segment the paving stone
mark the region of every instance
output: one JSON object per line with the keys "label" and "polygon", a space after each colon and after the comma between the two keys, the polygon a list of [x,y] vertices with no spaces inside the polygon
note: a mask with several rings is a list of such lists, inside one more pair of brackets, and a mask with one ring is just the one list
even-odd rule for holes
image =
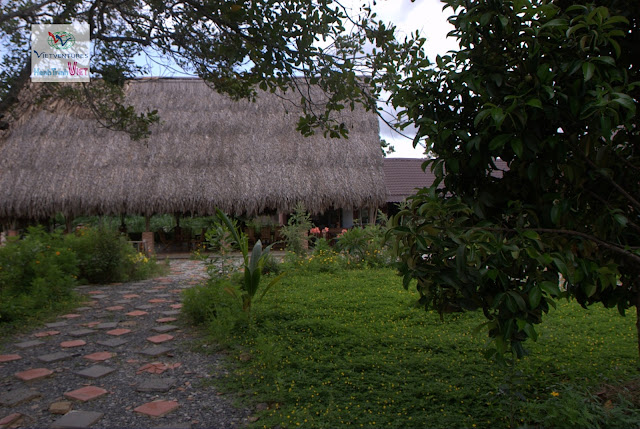
{"label": "paving stone", "polygon": [[147,348],[140,351],[139,353],[149,356],[158,356],[169,352],[173,349],[167,347],[161,346],[156,346],[148,348]]}
{"label": "paving stone", "polygon": [[49,328],[54,328],[63,327],[68,325],[68,322],[56,322],[52,323],[46,323],[45,326]]}
{"label": "paving stone", "polygon": [[102,323],[103,322],[97,321],[86,323],[81,325],[89,328],[93,328],[98,325]]}
{"label": "paving stone", "polygon": [[84,307],[79,307],[74,310],[77,311],[82,312],[86,311],[94,309],[93,308],[89,306],[82,306]]}
{"label": "paving stone", "polygon": [[73,356],[73,354],[62,352],[55,352],[57,353],[45,354],[47,355],[38,356],[37,359],[41,361],[46,363],[50,363],[60,361],[69,358]]}
{"label": "paving stone", "polygon": [[170,401],[158,400],[160,401],[155,401],[144,404],[134,409],[134,411],[151,417],[161,417],[169,413],[179,407],[178,401]]}
{"label": "paving stone", "polygon": [[40,392],[26,388],[21,388],[16,389],[8,391],[0,394],[0,406],[13,407],[41,396]]}
{"label": "paving stone", "polygon": [[124,304],[128,304],[132,301],[125,299],[120,299],[122,300],[118,300],[114,301],[115,304],[119,304],[120,305]]}
{"label": "paving stone", "polygon": [[151,299],[147,301],[152,304],[163,303],[172,302],[162,298],[153,298],[155,299]]}
{"label": "paving stone", "polygon": [[127,340],[122,339],[118,338],[114,338],[114,339],[99,341],[97,342],[98,344],[110,347],[117,347],[124,344],[128,342]]}
{"label": "paving stone", "polygon": [[66,314],[58,317],[62,318],[71,319],[81,317],[81,315],[79,314]]}
{"label": "paving stone", "polygon": [[192,429],[192,425],[189,423],[168,423],[168,424],[161,426],[157,426],[153,428],[155,429]]}
{"label": "paving stone", "polygon": [[71,411],[72,407],[72,403],[69,401],[60,401],[52,403],[49,407],[49,412],[53,414],[62,415],[63,415]]}
{"label": "paving stone", "polygon": [[148,363],[139,368],[136,372],[138,374],[146,372],[153,374],[161,374],[166,371],[175,369],[180,367],[182,364],[179,362],[171,364],[167,364],[160,362],[155,362],[151,363]]}
{"label": "paving stone", "polygon": [[31,340],[33,341],[28,341],[15,344],[15,346],[21,349],[25,349],[39,346],[46,343],[42,342],[44,341],[36,340]]}
{"label": "paving stone", "polygon": [[126,294],[122,297],[128,300],[134,298],[138,298],[141,296],[137,294]]}
{"label": "paving stone", "polygon": [[162,326],[157,326],[152,328],[153,331],[161,333],[169,332],[174,330],[178,329],[178,326],[174,325],[160,325]]}
{"label": "paving stone", "polygon": [[120,326],[133,327],[138,325],[138,322],[134,320],[127,320],[119,323]]}
{"label": "paving stone", "polygon": [[166,317],[162,318],[156,319],[156,322],[159,323],[166,323],[171,322],[179,320],[178,319],[174,317]]}
{"label": "paving stone", "polygon": [[[158,298],[166,298],[171,297],[171,294],[165,293],[161,294],[156,294],[155,296]],[[164,301],[167,302],[172,302],[170,301]]]}
{"label": "paving stone", "polygon": [[125,314],[128,316],[132,316],[135,317],[147,315],[148,313],[149,312],[138,310],[134,311]]}
{"label": "paving stone", "polygon": [[82,388],[72,391],[64,393],[64,396],[68,398],[78,400],[84,402],[97,398],[109,392],[104,389],[94,386],[87,386]]}
{"label": "paving stone", "polygon": [[0,355],[0,363],[8,362],[18,360],[23,358],[19,355],[15,354],[8,354],[6,355]]}
{"label": "paving stone", "polygon": [[146,305],[140,305],[135,307],[136,309],[141,310],[147,310],[156,308],[156,306],[152,305],[144,304]]}
{"label": "paving stone", "polygon": [[90,411],[79,411],[73,410],[66,414],[62,417],[52,423],[52,428],[68,428],[72,429],[81,428],[86,428],[92,425],[102,418],[104,414],[102,413]]}
{"label": "paving stone", "polygon": [[14,374],[16,377],[26,382],[38,380],[49,376],[53,374],[52,370],[45,368],[37,368],[19,372]]}
{"label": "paving stone", "polygon": [[38,332],[32,335],[39,338],[51,336],[60,334],[60,331],[50,330],[51,331],[46,331]]}
{"label": "paving stone", "polygon": [[114,353],[106,352],[97,352],[84,356],[84,358],[94,361],[102,361],[107,360],[116,355],[112,354]]}
{"label": "paving stone", "polygon": [[151,378],[146,380],[145,380],[136,386],[136,390],[139,392],[166,392],[174,386],[176,379],[172,378]]}
{"label": "paving stone", "polygon": [[118,326],[118,322],[104,322],[95,326],[96,329],[113,329],[117,327]]}
{"label": "paving stone", "polygon": [[131,332],[131,330],[130,329],[118,328],[120,329],[116,329],[105,332],[110,335],[118,336],[126,334]]}
{"label": "paving stone", "polygon": [[169,306],[174,309],[178,309],[182,308],[183,304],[173,304]]}
{"label": "paving stone", "polygon": [[60,343],[60,346],[64,348],[71,348],[86,345],[86,342],[83,340],[72,340],[70,341],[65,341]]}
{"label": "paving stone", "polygon": [[147,340],[155,344],[157,344],[165,342],[173,339],[174,338],[172,335],[166,334],[159,334],[161,335],[152,336],[147,338]]}
{"label": "paving stone", "polygon": [[101,294],[103,295],[98,294],[97,295],[93,295],[92,298],[95,299],[101,300],[102,299],[108,298],[108,295]]}
{"label": "paving stone", "polygon": [[108,375],[116,369],[100,365],[95,365],[84,370],[75,372],[75,374],[88,378],[96,379]]}
{"label": "paving stone", "polygon": [[112,306],[104,308],[109,311],[118,311],[123,310],[126,308],[120,305],[116,305],[118,306]]}
{"label": "paving stone", "polygon": [[22,417],[24,416],[20,413],[13,413],[1,419],[0,420],[0,427],[5,428],[11,427],[13,425],[17,425]]}
{"label": "paving stone", "polygon": [[94,333],[97,331],[90,329],[79,329],[81,330],[77,330],[69,332],[68,335],[69,335],[73,337],[79,337],[89,335]]}
{"label": "paving stone", "polygon": [[173,316],[181,314],[179,310],[167,310],[169,311],[164,311],[160,313],[167,316]]}
{"label": "paving stone", "polygon": [[93,295],[100,295],[104,294],[104,291],[100,290],[94,290],[87,292],[88,294]]}

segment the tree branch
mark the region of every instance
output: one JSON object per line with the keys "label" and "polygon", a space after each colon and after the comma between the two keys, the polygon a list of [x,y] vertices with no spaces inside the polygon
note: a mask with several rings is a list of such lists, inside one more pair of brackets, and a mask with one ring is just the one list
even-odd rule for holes
{"label": "tree branch", "polygon": [[34,12],[49,4],[53,3],[57,0],[46,0],[38,4],[33,5],[24,9],[18,10],[1,15],[0,16],[0,24],[1,24],[11,19],[16,17],[25,18],[29,16]]}
{"label": "tree branch", "polygon": [[[602,240],[592,235],[577,231],[563,229],[541,228],[525,228],[528,230],[541,233],[550,233],[574,236],[584,238],[597,244],[618,254],[628,258],[640,264],[640,256],[628,251],[630,250],[639,250],[640,247],[631,247],[627,248],[611,243]],[[497,228],[479,228],[481,229],[489,231],[517,233],[517,230],[509,228]]]}

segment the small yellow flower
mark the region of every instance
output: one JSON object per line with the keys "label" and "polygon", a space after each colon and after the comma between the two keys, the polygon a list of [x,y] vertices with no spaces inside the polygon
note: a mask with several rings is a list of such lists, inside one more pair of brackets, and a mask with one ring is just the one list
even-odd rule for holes
{"label": "small yellow flower", "polygon": [[554,397],[559,397],[560,395],[561,394],[555,391],[552,391],[551,394]]}

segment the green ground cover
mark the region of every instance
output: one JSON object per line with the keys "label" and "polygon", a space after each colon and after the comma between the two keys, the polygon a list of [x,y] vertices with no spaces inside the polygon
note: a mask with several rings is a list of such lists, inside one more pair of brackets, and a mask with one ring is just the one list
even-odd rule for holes
{"label": "green ground cover", "polygon": [[538,343],[526,343],[532,354],[521,360],[515,370],[503,369],[484,359],[485,337],[472,331],[485,321],[481,314],[472,313],[451,315],[441,321],[438,315],[414,306],[418,294],[402,289],[401,279],[390,269],[340,270],[324,273],[293,270],[252,309],[251,322],[242,319],[242,312],[234,309],[223,289],[226,284],[213,282],[208,286],[211,299],[218,300],[218,316],[209,325],[212,341],[227,349],[232,360],[229,375],[216,381],[222,389],[241,395],[242,400],[268,408],[258,413],[257,427],[578,427],[638,427],[640,416],[635,406],[615,396],[610,403],[595,396],[606,385],[620,385],[638,377],[638,358],[632,317],[621,318],[616,312],[596,307],[586,310],[573,303],[561,301],[540,326]]}

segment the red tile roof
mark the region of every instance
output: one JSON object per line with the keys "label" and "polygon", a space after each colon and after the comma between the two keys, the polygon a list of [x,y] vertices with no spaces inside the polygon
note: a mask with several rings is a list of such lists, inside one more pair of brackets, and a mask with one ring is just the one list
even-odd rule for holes
{"label": "red tile roof", "polygon": [[[417,188],[430,187],[435,180],[435,176],[431,171],[429,167],[424,172],[422,169],[422,164],[426,159],[406,158],[385,158],[383,166],[387,191],[387,202],[400,202],[404,200],[409,196],[415,194]],[[508,169],[507,163],[499,159],[494,162],[498,170],[493,171],[492,176],[500,178],[504,172]]]}
{"label": "red tile roof", "polygon": [[407,158],[385,158],[383,166],[387,191],[387,202],[399,202],[404,200],[409,196],[415,194],[417,188],[430,187],[434,181],[435,177],[428,167],[425,173],[421,166],[425,159]]}

